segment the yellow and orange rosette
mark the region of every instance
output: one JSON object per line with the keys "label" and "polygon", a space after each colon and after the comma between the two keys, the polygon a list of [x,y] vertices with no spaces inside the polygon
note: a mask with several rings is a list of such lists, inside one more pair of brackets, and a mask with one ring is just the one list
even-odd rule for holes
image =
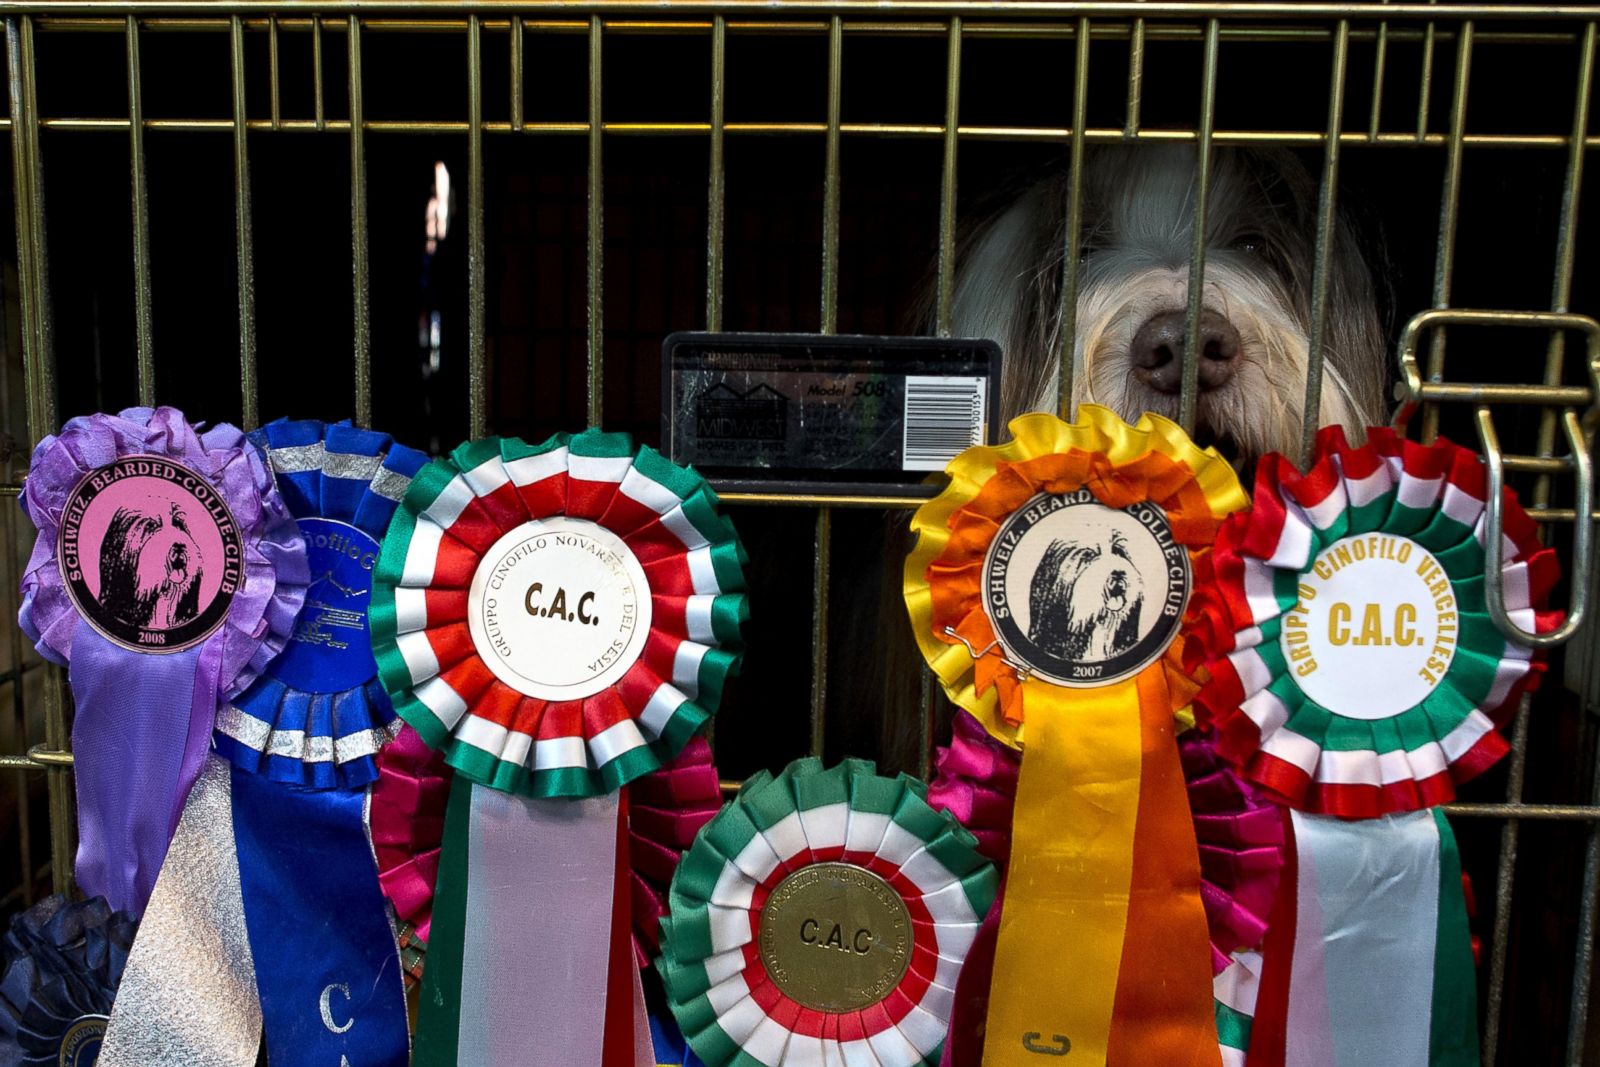
{"label": "yellow and orange rosette", "polygon": [[[917,512],[911,525],[919,537],[904,571],[904,591],[917,642],[950,697],[997,739],[1022,751],[1012,848],[989,1004],[985,1065],[1037,1065],[1040,1053],[1072,1051],[1081,1062],[1219,1064],[1212,1010],[1210,957],[1198,857],[1175,736],[1193,722],[1187,706],[1200,686],[1183,669],[1179,625],[1195,557],[1208,550],[1226,516],[1249,503],[1231,467],[1215,450],[1198,448],[1174,422],[1149,414],[1131,426],[1105,408],[1084,404],[1072,425],[1045,413],[1024,415],[1011,422],[1009,443],[968,449],[948,464],[949,486]],[[1170,633],[1146,616],[1142,629],[1145,653],[1126,670],[1064,679],[1029,658],[1000,629],[1008,609],[993,566],[998,537],[1009,549],[1014,519],[1060,507],[1069,498],[1127,514],[1159,515],[1145,524],[1160,529],[1172,575],[1143,568],[1163,594],[1144,610],[1167,617]],[[1030,633],[1052,625],[1036,614]],[[1042,573],[1054,544],[1033,565]]]}

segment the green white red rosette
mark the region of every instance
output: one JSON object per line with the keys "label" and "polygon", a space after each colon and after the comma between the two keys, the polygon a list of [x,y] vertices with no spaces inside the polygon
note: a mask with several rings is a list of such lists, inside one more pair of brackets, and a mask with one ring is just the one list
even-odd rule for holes
{"label": "green white red rosette", "polygon": [[[379,779],[373,786],[369,811],[381,887],[402,926],[401,947],[409,982],[420,980],[429,936],[451,775],[441,756],[421,743],[414,730],[404,729],[377,756]],[[634,952],[639,965],[646,968],[659,951],[659,920],[665,914],[668,888],[681,856],[691,845],[697,832],[721,809],[720,782],[707,740],[695,737],[665,768],[631,782],[627,825],[630,899]]]}
{"label": "green white red rosette", "polygon": [[[673,1013],[694,1052],[710,1067],[727,1064],[862,1063],[899,1067],[937,1063],[948,1029],[957,975],[998,887],[996,870],[977,850],[975,838],[947,814],[927,806],[924,784],[908,777],[879,777],[870,761],[848,760],[828,770],[810,757],[794,762],[775,778],[764,771],[747,781],[737,798],[706,826],[680,864],[669,895],[669,915],[661,920],[662,956],[657,963]],[[785,994],[771,978],[758,947],[765,902],[776,887],[793,873],[820,862],[858,865],[883,879],[901,898],[909,911],[912,946],[903,978],[883,999],[857,1011],[831,1013],[804,1006]]]}
{"label": "green white red rosette", "polygon": [[[1320,433],[1313,462],[1304,475],[1276,454],[1260,461],[1252,508],[1229,517],[1213,551],[1198,567],[1191,609],[1191,657],[1203,658],[1211,677],[1195,704],[1218,731],[1220,752],[1291,806],[1314,813],[1361,818],[1434,806],[1454,799],[1455,785],[1485,770],[1509,749],[1499,730],[1544,669],[1541,657],[1507,639],[1489,618],[1484,597],[1485,570],[1504,585],[1506,609],[1519,627],[1545,633],[1559,625],[1560,614],[1544,610],[1546,596],[1559,575],[1553,551],[1539,546],[1533,521],[1506,491],[1503,544],[1493,553],[1484,550],[1486,471],[1478,455],[1444,440],[1426,446],[1402,439],[1386,428],[1370,429],[1365,447],[1351,447],[1338,426]],[[1435,587],[1438,608],[1454,612],[1453,658],[1427,696],[1393,714],[1372,715],[1358,707],[1337,713],[1307,695],[1286,652],[1285,627],[1320,556],[1352,537],[1371,547],[1408,542],[1437,561],[1450,588]],[[1386,645],[1404,634],[1397,624],[1393,635],[1372,640]],[[1340,616],[1340,637],[1353,632]]]}
{"label": "green white red rosette", "polygon": [[[494,437],[471,441],[422,468],[413,479],[385,539],[375,579],[371,628],[380,675],[400,716],[466,778],[498,789],[541,797],[600,795],[666,764],[705,723],[719,703],[725,681],[738,667],[740,627],[747,616],[742,568],[745,553],[705,479],[621,434],[591,430],[575,435],[559,434],[540,444]],[[486,553],[510,533],[560,519],[581,520],[617,537],[641,566],[648,589],[648,637],[634,662],[614,685],[578,700],[546,700],[518,691],[495,675],[475,645],[468,622],[469,587]]]}

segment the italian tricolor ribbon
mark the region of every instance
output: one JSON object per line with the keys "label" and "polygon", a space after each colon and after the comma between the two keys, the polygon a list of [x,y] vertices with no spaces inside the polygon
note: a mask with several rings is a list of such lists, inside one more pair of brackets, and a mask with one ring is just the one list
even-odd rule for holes
{"label": "italian tricolor ribbon", "polygon": [[1485,545],[1486,472],[1479,456],[1443,440],[1424,446],[1375,428],[1357,448],[1334,426],[1321,432],[1310,469],[1302,474],[1278,455],[1260,461],[1253,508],[1229,518],[1197,580],[1190,657],[1211,675],[1195,706],[1218,730],[1221,752],[1286,804],[1288,862],[1266,941],[1249,1056],[1251,1066],[1342,1067],[1378,1062],[1403,1067],[1476,1064],[1476,993],[1459,854],[1449,823],[1435,806],[1454,799],[1456,785],[1490,767],[1509,747],[1499,730],[1544,668],[1537,655],[1505,638],[1487,615],[1484,582],[1501,581],[1511,618],[1525,631],[1546,632],[1560,623],[1542,604],[1557,575],[1554,553],[1538,546],[1533,523],[1507,492],[1503,543]]}
{"label": "italian tricolor ribbon", "polygon": [[[419,980],[425,963],[452,772],[441,755],[427,747],[409,726],[381,750],[377,762],[379,779],[371,792],[370,817],[381,886],[402,925],[402,950],[407,954],[407,981]],[[698,831],[722,808],[719,776],[707,740],[696,736],[669,765],[629,783],[628,854],[634,953],[641,968],[648,967],[659,951],[659,921],[665,913],[668,887],[682,854],[690,847]]]}
{"label": "italian tricolor ribbon", "polygon": [[669,763],[708,720],[739,661],[740,626],[746,616],[741,546],[705,480],[623,435],[590,431],[533,445],[511,437],[473,440],[417,472],[384,539],[375,581],[372,639],[381,678],[399,714],[455,771],[444,822],[415,1045],[416,1064],[634,1066],[651,1060],[650,1034],[631,941],[628,783]]}
{"label": "italian tricolor ribbon", "polygon": [[996,888],[995,868],[977,851],[975,839],[950,816],[928,807],[920,781],[876,775],[871,763],[852,759],[827,770],[814,758],[794,762],[776,777],[761,771],[701,832],[673,878],[658,964],[669,1003],[688,1043],[708,1067],[731,1065],[870,1064],[880,1067],[920,1067],[936,1063],[947,1034],[956,980]]}
{"label": "italian tricolor ribbon", "polygon": [[920,538],[905,568],[905,594],[917,641],[950,696],[998,739],[1022,750],[1006,896],[1001,914],[987,1026],[985,1063],[1037,1065],[1041,1054],[1074,1055],[1077,1062],[1217,1064],[1219,1055],[1208,983],[1211,971],[1197,847],[1174,734],[1196,687],[1182,668],[1180,630],[1194,556],[1209,546],[1226,515],[1247,503],[1233,471],[1214,451],[1196,448],[1175,424],[1151,415],[1130,426],[1105,409],[1085,404],[1075,425],[1038,413],[1013,420],[1008,445],[968,449],[949,464],[950,485],[912,519]]}

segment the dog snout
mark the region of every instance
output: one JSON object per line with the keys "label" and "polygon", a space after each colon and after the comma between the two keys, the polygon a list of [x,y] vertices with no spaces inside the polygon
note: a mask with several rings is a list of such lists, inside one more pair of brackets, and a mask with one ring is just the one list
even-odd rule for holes
{"label": "dog snout", "polygon": [[[1136,377],[1160,393],[1177,394],[1181,388],[1183,359],[1186,343],[1186,316],[1184,311],[1175,310],[1154,314],[1139,328],[1132,343],[1130,354]],[[1201,349],[1198,372],[1199,388],[1203,391],[1217,388],[1233,377],[1241,347],[1238,331],[1225,316],[1211,311],[1204,311],[1199,322],[1199,341]]]}

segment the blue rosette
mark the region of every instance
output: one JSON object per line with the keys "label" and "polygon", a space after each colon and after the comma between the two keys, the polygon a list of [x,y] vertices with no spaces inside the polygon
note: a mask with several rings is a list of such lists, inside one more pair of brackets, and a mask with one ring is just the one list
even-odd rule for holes
{"label": "blue rosette", "polygon": [[57,1067],[62,1064],[93,1064],[137,928],[137,920],[128,912],[114,912],[103,896],[75,903],[57,894],[14,917],[0,947],[0,1067]]}
{"label": "blue rosette", "polygon": [[256,682],[221,710],[216,724],[216,751],[242,770],[265,775],[268,779],[318,789],[355,789],[377,780],[376,753],[400,727],[386,691],[378,680],[368,630],[372,572],[386,528],[413,475],[428,461],[423,453],[395,443],[387,434],[342,423],[279,419],[249,434],[267,457],[281,494],[306,539],[311,581],[292,639]]}

